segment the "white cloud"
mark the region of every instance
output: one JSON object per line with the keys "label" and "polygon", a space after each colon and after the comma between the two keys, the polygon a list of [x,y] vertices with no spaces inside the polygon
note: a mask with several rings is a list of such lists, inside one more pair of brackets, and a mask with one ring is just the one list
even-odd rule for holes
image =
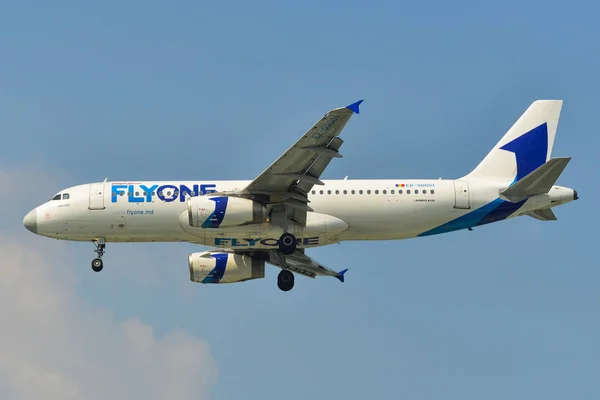
{"label": "white cloud", "polygon": [[6,237],[0,237],[0,324],[2,331],[0,343],[0,383],[11,390],[10,396],[0,394],[0,398],[21,399],[129,399],[133,398],[156,399],[195,399],[207,397],[208,390],[216,377],[216,367],[207,344],[183,331],[175,331],[160,338],[156,337],[152,327],[135,318],[120,322],[105,311],[95,309],[78,297],[69,279],[60,272],[49,268],[51,264],[38,253]]}
{"label": "white cloud", "polygon": [[[66,269],[56,268],[57,241],[49,241],[47,245],[37,241],[35,248],[26,245],[31,236],[20,224],[21,219],[6,214],[0,216],[12,226],[0,234],[0,398],[13,400],[58,399],[62,400],[79,399],[93,400],[142,398],[148,400],[208,398],[211,385],[215,382],[217,369],[208,344],[184,331],[174,331],[158,338],[153,328],[136,318],[119,321],[109,312],[88,303],[84,294],[78,292],[74,278],[68,275]],[[35,173],[8,173],[0,170],[0,181],[16,190],[22,187],[24,196],[31,194],[29,188],[36,187],[36,181],[47,181],[43,186],[48,186],[48,180]],[[27,211],[15,204],[10,209],[11,213]],[[22,185],[24,175],[28,185]],[[59,259],[65,261],[64,253]]]}

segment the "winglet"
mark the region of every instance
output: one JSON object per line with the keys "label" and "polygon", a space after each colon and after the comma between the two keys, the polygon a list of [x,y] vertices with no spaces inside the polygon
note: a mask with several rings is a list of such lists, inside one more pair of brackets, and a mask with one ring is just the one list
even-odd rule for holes
{"label": "winglet", "polygon": [[360,100],[346,107],[348,109],[354,112],[354,113],[359,114],[359,105],[365,100]]}
{"label": "winglet", "polygon": [[344,269],[344,270],[338,272],[338,275],[334,276],[341,282],[344,282],[344,275],[348,269]]}

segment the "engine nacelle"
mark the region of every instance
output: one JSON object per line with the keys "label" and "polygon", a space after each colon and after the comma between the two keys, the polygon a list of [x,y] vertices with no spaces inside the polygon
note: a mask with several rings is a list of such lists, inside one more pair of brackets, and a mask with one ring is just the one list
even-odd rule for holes
{"label": "engine nacelle", "polygon": [[262,223],[265,215],[265,207],[261,204],[247,199],[235,197],[224,197],[197,196],[189,198],[187,203],[188,209],[189,225],[193,227],[202,228],[221,228],[238,226],[250,223]]}
{"label": "engine nacelle", "polygon": [[188,259],[190,274],[190,280],[199,283],[231,283],[240,282],[253,279],[264,278],[265,272],[265,261],[250,256],[224,252],[206,251],[207,252],[195,253],[190,254]]}

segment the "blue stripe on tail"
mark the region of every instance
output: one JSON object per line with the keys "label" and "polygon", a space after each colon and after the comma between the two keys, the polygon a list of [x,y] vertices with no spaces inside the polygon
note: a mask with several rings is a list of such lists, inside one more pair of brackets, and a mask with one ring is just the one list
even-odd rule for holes
{"label": "blue stripe on tail", "polygon": [[517,168],[517,174],[515,182],[521,179],[545,163],[548,152],[548,137],[547,122],[518,137],[510,142],[500,147],[500,149],[515,153]]}

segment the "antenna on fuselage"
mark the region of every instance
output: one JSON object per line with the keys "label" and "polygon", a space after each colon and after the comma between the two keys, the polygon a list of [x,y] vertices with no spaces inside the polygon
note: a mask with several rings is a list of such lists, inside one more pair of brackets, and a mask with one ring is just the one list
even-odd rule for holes
{"label": "antenna on fuselage", "polygon": [[105,178],[103,182],[107,182],[108,178]]}

